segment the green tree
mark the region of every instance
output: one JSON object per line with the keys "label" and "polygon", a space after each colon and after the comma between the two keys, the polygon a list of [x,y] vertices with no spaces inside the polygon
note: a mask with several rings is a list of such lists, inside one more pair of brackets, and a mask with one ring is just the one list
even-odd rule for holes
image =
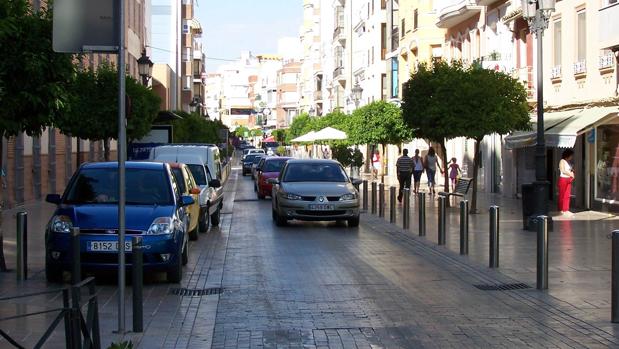
{"label": "green tree", "polygon": [[[440,61],[430,65],[422,63],[408,81],[403,84],[402,113],[405,122],[413,131],[417,137],[431,141],[440,145],[439,152],[443,160],[442,168],[446,170],[447,154],[445,145],[447,140],[461,136],[462,132],[456,126],[463,112],[462,99],[467,93],[461,89],[466,83],[467,74],[461,74],[463,67],[461,63],[455,61],[451,65],[446,62]],[[449,177],[445,176],[445,191],[449,193]]]}
{"label": "green tree", "polygon": [[[47,126],[52,125],[54,120],[65,111],[70,95],[68,87],[75,70],[72,55],[55,53],[52,48],[52,13],[46,9],[35,11],[27,0],[12,0],[10,1],[0,1],[0,45],[4,50],[3,57],[0,61],[0,137],[11,137],[23,132],[31,136],[39,136]],[[5,271],[2,241],[2,234],[0,230],[0,270]],[[0,169],[4,165],[0,162]],[[2,149],[0,144],[0,155]]]}
{"label": "green tree", "polygon": [[295,117],[290,125],[289,130],[288,128],[287,142],[290,142],[291,140],[309,132],[312,131],[313,127],[314,119],[308,114],[304,113]]}
{"label": "green tree", "polygon": [[471,212],[477,212],[477,182],[480,163],[480,144],[485,136],[495,134],[505,135],[514,131],[530,129],[529,108],[527,104],[527,94],[523,84],[505,73],[484,69],[478,66],[473,66],[462,71],[467,77],[464,81],[465,85],[461,86],[465,91],[461,103],[461,112],[459,120],[455,126],[462,136],[475,140],[473,168],[473,179]]}
{"label": "green tree", "polygon": [[[420,137],[439,143],[445,164],[447,157],[445,146],[446,140],[458,137],[466,137],[475,140],[475,148],[473,172],[473,190],[471,212],[476,212],[477,194],[477,181],[480,158],[479,146],[484,137],[493,133],[504,134],[517,130],[521,130],[530,128],[525,88],[518,81],[503,73],[484,69],[478,66],[465,67],[459,62],[446,63],[439,62],[430,67],[423,64],[404,86],[403,111],[405,119]],[[448,176],[445,180],[446,191],[448,191]]]}
{"label": "green tree", "polygon": [[236,128],[234,132],[235,133],[237,137],[241,137],[243,138],[250,137],[250,132],[248,128],[244,126],[241,125]]}
{"label": "green tree", "polygon": [[250,132],[250,136],[253,137],[259,137],[263,135],[263,131],[260,129],[252,129]]}
{"label": "green tree", "polygon": [[286,129],[275,129],[277,130],[273,130],[272,133],[271,133],[275,140],[281,144],[285,144],[288,132],[288,130]]}
{"label": "green tree", "polygon": [[403,142],[408,141],[413,139],[413,132],[404,122],[400,108],[393,104],[383,101],[376,101],[355,110],[352,115],[348,120],[349,127],[348,132],[349,141],[353,144],[381,144],[384,154],[386,145],[390,144],[399,145]]}
{"label": "green tree", "polygon": [[[105,159],[109,161],[109,139],[117,139],[118,131],[118,79],[116,70],[111,64],[104,63],[99,65],[97,69],[89,69],[77,72],[74,80],[70,87],[72,93],[69,102],[70,108],[60,117],[56,118],[55,123],[62,133],[85,139],[96,141],[103,140],[105,145]],[[133,140],[141,138],[148,134],[159,109],[160,99],[153,91],[142,85],[134,78],[126,76],[126,92],[130,101],[130,107],[127,116],[127,140]]]}
{"label": "green tree", "polygon": [[216,144],[221,143],[219,136],[219,130],[225,127],[219,120],[211,121],[206,119],[198,113],[189,113],[182,111],[174,111],[182,118],[173,121],[174,143],[211,143]]}

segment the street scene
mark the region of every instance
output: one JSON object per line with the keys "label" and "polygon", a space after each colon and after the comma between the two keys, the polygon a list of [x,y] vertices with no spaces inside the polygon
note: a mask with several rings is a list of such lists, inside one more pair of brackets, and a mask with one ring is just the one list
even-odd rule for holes
{"label": "street scene", "polygon": [[619,3],[615,0],[287,0],[216,2],[185,0],[57,0],[53,1],[0,0],[0,46],[9,48],[0,63],[0,348],[619,348],[619,23]]}

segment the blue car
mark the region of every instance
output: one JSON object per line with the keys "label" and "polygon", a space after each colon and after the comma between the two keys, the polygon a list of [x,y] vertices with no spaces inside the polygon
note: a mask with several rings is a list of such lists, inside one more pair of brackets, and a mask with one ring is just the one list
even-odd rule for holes
{"label": "blue car", "polygon": [[[76,171],[62,196],[55,194],[49,194],[45,200],[58,206],[47,226],[45,235],[46,243],[46,275],[48,282],[62,282],[62,272],[71,270],[72,253],[71,248],[71,232],[74,227],[80,227],[80,254],[82,269],[95,271],[118,270],[118,166],[116,162],[86,163]],[[194,202],[192,196],[181,196],[179,188],[168,164],[149,162],[126,162],[126,233],[125,248],[127,265],[131,266],[132,258],[131,236],[143,236],[144,256],[144,267],[146,271],[166,271],[168,282],[179,283],[182,277],[182,266],[186,264],[188,259],[188,217],[186,207]]]}

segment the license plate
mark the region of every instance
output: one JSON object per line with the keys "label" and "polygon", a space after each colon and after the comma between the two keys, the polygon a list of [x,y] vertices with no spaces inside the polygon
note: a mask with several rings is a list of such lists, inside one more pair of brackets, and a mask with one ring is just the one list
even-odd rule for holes
{"label": "license plate", "polygon": [[321,211],[327,211],[334,210],[334,205],[328,204],[312,204],[308,206],[310,210]]}
{"label": "license plate", "polygon": [[[87,247],[87,251],[100,252],[118,252],[118,241],[89,241]],[[132,246],[131,241],[125,241],[125,251],[128,252],[132,251]]]}

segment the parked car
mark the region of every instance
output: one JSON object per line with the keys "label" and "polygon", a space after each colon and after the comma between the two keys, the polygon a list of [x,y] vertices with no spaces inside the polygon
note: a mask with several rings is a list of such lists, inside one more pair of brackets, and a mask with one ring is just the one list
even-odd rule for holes
{"label": "parked car", "polygon": [[261,160],[267,156],[263,154],[258,154],[257,156],[253,158],[253,160],[251,170],[251,176],[254,181],[256,177],[256,170]]}
{"label": "parked car", "polygon": [[281,170],[287,161],[292,158],[286,157],[269,157],[264,159],[259,167],[259,171],[257,172],[256,187],[257,195],[258,199],[263,199],[267,196],[272,196],[272,184],[268,183],[268,180],[274,178],[278,178]]}
{"label": "parked car", "polygon": [[330,160],[307,159],[309,160],[291,160],[287,161],[280,174],[279,178],[272,178],[266,181],[273,185],[272,194],[272,217],[278,226],[285,225],[288,220],[295,219],[299,220],[320,221],[347,220],[349,227],[355,227],[359,225],[359,194],[355,186],[359,184],[361,180],[351,180],[339,162]]}
{"label": "parked car", "polygon": [[187,206],[187,212],[189,216],[189,223],[188,234],[190,240],[198,240],[198,232],[200,213],[200,208],[199,199],[200,195],[203,191],[196,183],[194,178],[190,170],[187,165],[179,163],[169,163],[170,167],[178,186],[181,195],[190,196],[194,199],[194,204]]}
{"label": "parked car", "polygon": [[221,166],[218,149],[211,146],[166,145],[151,149],[150,159],[156,161],[184,163],[188,166],[196,182],[202,190],[200,197],[200,211],[199,230],[205,232],[208,230],[209,225],[218,226],[220,221],[220,214],[223,207],[224,192],[221,183]]}
{"label": "parked car", "polygon": [[[98,270],[118,270],[118,165],[116,161],[102,163],[88,163],[81,166],[72,177],[63,195],[53,194],[47,195],[46,201],[58,205],[47,226],[45,234],[45,268],[47,280],[51,282],[62,281],[62,272],[71,269],[72,254],[71,249],[71,235],[73,227],[80,227],[80,242],[81,264],[83,269]],[[181,196],[178,186],[168,164],[148,162],[126,162],[126,228],[127,238],[123,247],[127,254],[128,265],[131,265],[132,251],[131,236],[142,235],[144,247],[144,268],[148,271],[166,271],[169,282],[179,283],[182,277],[182,266],[188,262],[188,233],[189,219],[186,208],[195,202],[191,196]]]}
{"label": "parked car", "polygon": [[257,192],[258,184],[258,174],[259,174],[264,163],[267,158],[270,158],[267,156],[261,158],[255,169],[254,180],[254,192]]}
{"label": "parked car", "polygon": [[277,148],[281,145],[277,142],[264,142],[262,145],[262,147],[268,155],[275,155],[277,152]]}
{"label": "parked car", "polygon": [[264,149],[252,148],[253,149],[248,149],[247,154],[246,153],[245,158],[250,155],[253,154],[259,154],[266,155],[266,153]]}
{"label": "parked car", "polygon": [[242,175],[244,176],[251,173],[254,158],[259,157],[260,157],[264,154],[248,154],[242,161]]}

